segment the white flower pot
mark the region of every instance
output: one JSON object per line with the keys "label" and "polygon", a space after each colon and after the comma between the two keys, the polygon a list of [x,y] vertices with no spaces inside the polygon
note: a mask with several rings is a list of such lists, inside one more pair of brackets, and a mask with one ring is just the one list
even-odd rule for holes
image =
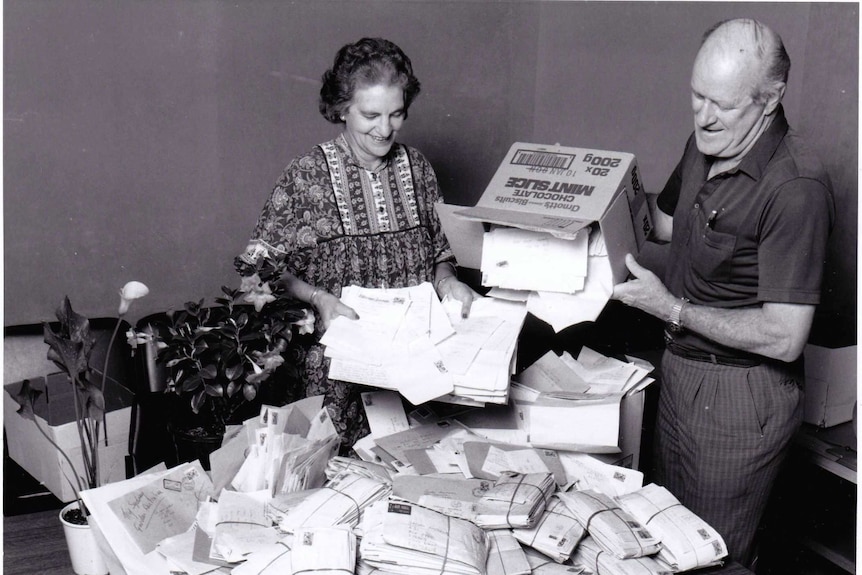
{"label": "white flower pot", "polygon": [[79,525],[67,522],[63,517],[64,513],[69,509],[78,505],[78,501],[73,501],[65,506],[60,512],[60,519],[62,523],[74,573],[78,575],[105,575],[109,572],[99,550],[90,525]]}

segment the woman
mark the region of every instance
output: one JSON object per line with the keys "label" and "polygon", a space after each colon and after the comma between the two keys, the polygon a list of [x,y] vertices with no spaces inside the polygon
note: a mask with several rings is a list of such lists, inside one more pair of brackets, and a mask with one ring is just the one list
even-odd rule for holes
{"label": "woman", "polygon": [[298,366],[305,387],[304,396],[323,395],[342,441],[342,454],[369,431],[360,396],[361,386],[327,379],[328,363],[318,339],[337,315],[357,319],[355,311],[340,301],[341,286],[354,285],[371,288],[399,288],[431,281],[440,299],[447,296],[461,302],[465,318],[475,293],[455,277],[455,260],[433,207],[441,199],[435,172],[418,150],[395,142],[396,135],[407,118],[408,108],[421,89],[409,59],[393,42],[377,38],[365,38],[339,49],[332,68],[323,75],[319,111],[330,122],[343,125],[342,133],[333,140],[320,145],[292,161],[283,172],[263,210],[243,259],[251,262],[263,254],[286,259],[293,273],[282,276],[289,294],[314,306],[319,319],[313,343],[302,350]]}

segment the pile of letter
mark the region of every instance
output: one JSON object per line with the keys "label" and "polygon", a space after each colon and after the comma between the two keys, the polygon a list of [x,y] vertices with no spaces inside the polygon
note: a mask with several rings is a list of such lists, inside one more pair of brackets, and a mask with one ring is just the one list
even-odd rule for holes
{"label": "pile of letter", "polygon": [[582,228],[574,237],[556,237],[551,233],[501,226],[484,233],[481,260],[482,286],[494,288],[487,295],[525,303],[527,311],[549,324],[557,332],[569,326],[586,321],[595,321],[607,303],[613,291],[614,281],[602,233],[598,226]]}
{"label": "pile of letter", "polygon": [[[264,407],[261,415],[230,431],[222,447],[211,455],[211,472],[204,471],[199,462],[151,470],[137,477],[83,492],[94,531],[111,573],[272,575],[325,574],[481,575],[674,573],[719,564],[727,553],[721,536],[657,484],[643,485],[643,473],[604,463],[589,454],[488,440],[450,418],[434,418],[427,408],[407,414],[407,429],[379,436],[390,424],[375,418],[382,406],[401,399],[394,391],[376,391],[366,396],[374,441],[369,452],[360,451],[361,460],[334,455],[337,437],[320,396],[278,408]],[[400,441],[397,435],[413,430],[415,441]]]}
{"label": "pile of letter", "polygon": [[480,298],[474,302],[468,318],[462,318],[460,302],[441,303],[429,282],[414,287],[393,289],[371,289],[348,286],[342,289],[341,300],[359,314],[358,321],[339,316],[332,322],[321,341],[326,345],[326,356],[330,358],[329,378],[399,391],[413,406],[436,400],[479,406],[489,403],[504,404],[508,399],[510,377],[513,372],[517,339],[527,312],[524,304],[491,298]]}

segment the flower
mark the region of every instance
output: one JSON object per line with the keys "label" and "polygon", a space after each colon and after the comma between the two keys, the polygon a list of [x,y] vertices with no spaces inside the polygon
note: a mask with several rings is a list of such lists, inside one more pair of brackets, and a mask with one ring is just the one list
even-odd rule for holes
{"label": "flower", "polygon": [[205,306],[205,300],[187,302],[181,310],[170,314],[166,324],[156,328],[157,341],[161,346],[157,361],[168,369],[167,388],[187,400],[190,412],[184,415],[188,420],[177,424],[204,428],[211,433],[223,433],[226,423],[240,415],[250,402],[260,398],[259,392],[265,384],[270,391],[286,391],[296,370],[284,360],[294,333],[312,333],[315,317],[306,304],[289,296],[280,278],[287,268],[285,263],[262,255],[253,263],[237,259],[236,266],[242,277],[239,289],[222,287],[222,296],[215,299],[215,306]]}
{"label": "flower", "polygon": [[121,299],[117,315],[122,316],[126,314],[132,301],[146,296],[149,292],[149,288],[144,284],[138,281],[130,281],[123,286],[123,288],[119,291]]}
{"label": "flower", "polygon": [[243,300],[254,305],[256,311],[260,312],[264,305],[273,301],[277,298],[272,293],[272,291],[268,283],[262,282],[257,274],[253,274],[242,279],[240,290],[245,292]]}
{"label": "flower", "polygon": [[297,327],[299,335],[303,335],[310,334],[314,333],[315,325],[315,317],[314,313],[310,310],[306,310],[306,316],[302,319],[294,323]]}

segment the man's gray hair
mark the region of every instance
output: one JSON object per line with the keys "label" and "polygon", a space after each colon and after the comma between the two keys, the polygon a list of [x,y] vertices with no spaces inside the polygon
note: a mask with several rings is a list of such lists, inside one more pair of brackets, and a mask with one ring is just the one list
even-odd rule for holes
{"label": "man's gray hair", "polygon": [[745,18],[722,20],[709,28],[703,35],[701,42],[701,47],[718,30],[727,26],[743,26],[750,27],[757,53],[757,57],[764,63],[762,81],[753,95],[754,99],[761,102],[768,98],[772,87],[777,83],[787,83],[791,64],[790,59],[780,36],[769,27],[754,19]]}

